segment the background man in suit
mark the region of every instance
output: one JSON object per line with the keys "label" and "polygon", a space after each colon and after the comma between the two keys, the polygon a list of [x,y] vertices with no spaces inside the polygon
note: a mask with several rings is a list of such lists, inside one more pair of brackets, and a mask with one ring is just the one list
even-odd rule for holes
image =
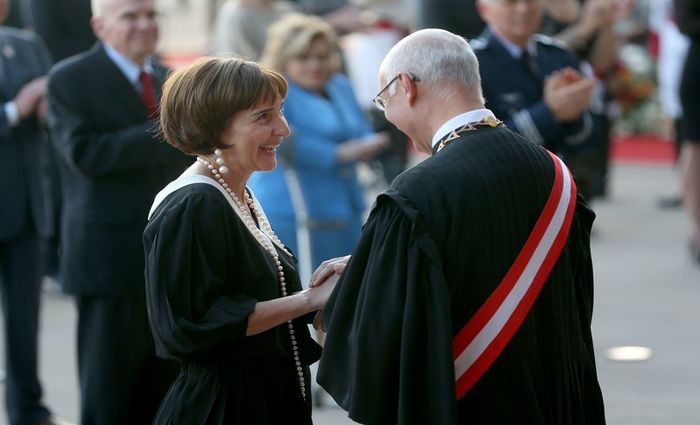
{"label": "background man in suit", "polygon": [[582,159],[595,148],[600,129],[589,110],[595,81],[591,78],[586,78],[581,69],[579,62],[571,52],[550,38],[535,34],[541,23],[544,4],[543,0],[478,0],[477,6],[482,17],[489,25],[480,38],[472,41],[472,45],[479,61],[486,106],[498,117],[504,120],[509,128],[525,136],[528,140],[544,146],[564,159],[576,177],[579,190],[586,198],[590,192],[590,172]]}
{"label": "background man in suit", "polygon": [[[33,424],[48,423],[50,414],[41,401],[42,391],[37,372],[37,346],[41,271],[40,238],[49,238],[53,230],[49,203],[50,195],[46,172],[49,146],[40,122],[40,115],[45,115],[44,96],[46,89],[46,74],[50,66],[50,58],[43,44],[32,34],[0,25],[0,195],[3,205],[0,209],[0,290],[2,290],[6,345],[6,402],[10,424]],[[9,11],[8,0],[0,0],[0,24],[4,21]]]}
{"label": "background man in suit", "polygon": [[158,100],[165,69],[152,58],[159,32],[153,0],[93,0],[91,23],[99,41],[91,50],[65,60],[55,66],[49,76],[49,108],[52,133],[63,175],[63,196],[61,276],[65,291],[76,296],[78,311],[78,365],[81,399],[81,424],[150,424],[173,376],[172,365],[156,359],[148,326],[145,299],[142,233],[146,225],[148,210],[156,193],[183,171],[189,160],[155,137]]}

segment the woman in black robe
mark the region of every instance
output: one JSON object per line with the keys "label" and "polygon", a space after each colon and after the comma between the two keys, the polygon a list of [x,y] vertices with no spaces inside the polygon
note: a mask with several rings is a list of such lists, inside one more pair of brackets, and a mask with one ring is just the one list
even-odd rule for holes
{"label": "woman in black robe", "polygon": [[166,140],[184,152],[197,157],[197,161],[182,175],[159,193],[149,215],[150,220],[144,234],[148,312],[157,354],[161,357],[180,361],[182,365],[180,374],[162,404],[154,424],[311,424],[310,380],[308,366],[320,357],[320,348],[310,337],[307,326],[309,314],[323,307],[335,282],[302,292],[293,256],[273,233],[263,211],[245,184],[252,172],[272,170],[276,166],[275,150],[290,132],[281,109],[288,85],[278,73],[257,64],[237,59],[206,58],[176,72],[165,82],[161,107],[161,129]]}

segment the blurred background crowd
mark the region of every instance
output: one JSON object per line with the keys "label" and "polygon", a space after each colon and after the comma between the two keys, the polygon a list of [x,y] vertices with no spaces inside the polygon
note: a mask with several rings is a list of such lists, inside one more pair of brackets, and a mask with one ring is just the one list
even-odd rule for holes
{"label": "blurred background crowd", "polygon": [[[273,172],[256,174],[250,182],[278,235],[299,259],[302,282],[326,258],[350,254],[374,194],[386,188],[397,174],[422,159],[406,136],[389,124],[372,102],[379,89],[376,76],[383,56],[399,39],[419,28],[440,27],[470,39],[481,62],[487,105],[513,129],[561,155],[575,173],[580,190],[592,204],[609,194],[611,157],[619,146],[665,152],[678,164],[678,181],[658,203],[659,208],[687,208],[690,219],[687,244],[694,262],[700,267],[699,208],[700,162],[690,161],[700,141],[683,136],[684,121],[700,119],[684,115],[681,90],[688,53],[700,36],[698,29],[681,28],[673,0],[163,0],[155,3],[156,16],[134,18],[133,25],[163,27],[164,40],[150,53],[172,68],[204,55],[234,55],[261,62],[280,71],[290,81],[285,111],[292,133],[278,153],[279,165]],[[23,262],[32,268],[46,290],[78,296],[79,307],[87,317],[86,297],[102,297],[106,294],[80,289],[65,271],[85,266],[78,256],[66,259],[66,222],[75,222],[62,206],[76,205],[77,191],[98,187],[75,184],[75,178],[98,182],[114,170],[85,170],[80,162],[80,146],[71,143],[79,129],[65,129],[70,117],[66,101],[83,87],[56,83],[53,107],[43,104],[51,92],[42,76],[55,75],[57,63],[93,48],[98,39],[91,25],[91,0],[0,0],[8,9],[2,28],[15,28],[34,33],[45,62],[16,88],[0,90],[6,105],[0,145],[9,143],[28,119],[33,119],[46,155],[37,163],[38,151],[22,153],[51,186],[11,202],[31,205],[20,214],[33,215],[34,228],[23,221],[0,223],[0,252],[4,300],[18,272],[10,267],[9,247],[29,233],[38,246]],[[555,46],[556,54],[535,53],[535,61],[499,69],[498,62],[490,63],[490,37],[501,22],[498,7],[536,27],[525,29],[527,46]],[[19,360],[8,350],[7,397],[42,398],[33,358]],[[6,339],[17,333],[37,336],[38,283],[27,305],[19,298],[4,305]],[[0,85],[7,85],[9,64],[17,55],[17,47],[0,39]],[[127,183],[115,191],[117,179],[129,183],[131,162],[105,185],[114,198],[133,198]],[[152,137],[153,113],[123,127],[141,125],[143,135]],[[13,175],[3,173],[0,196],[12,201]],[[39,220],[30,199],[40,195],[50,217]],[[0,166],[7,171],[18,153],[1,149]],[[48,408],[36,407],[36,422],[49,419]],[[120,36],[113,33],[98,37],[103,43],[119,42]],[[572,69],[547,81],[548,69]],[[86,323],[79,328],[86,336],[112,328],[87,329]],[[35,338],[16,357],[37,350]],[[29,361],[29,372],[12,372],[12,368]],[[171,174],[186,161],[172,157]],[[134,95],[144,96],[150,89],[137,84]],[[522,91],[501,88],[522,80]],[[698,1],[686,1],[691,11],[700,12]],[[170,20],[172,10],[191,19]],[[22,306],[24,318],[12,309],[12,302]],[[154,182],[153,193],[138,193],[144,200],[158,191]],[[150,204],[144,201],[134,211],[147,210]],[[18,319],[30,328],[16,330]],[[19,414],[8,400],[10,416]],[[140,238],[127,245],[140,249]],[[131,307],[145,310],[140,299]],[[99,102],[121,102],[108,96]],[[118,243],[105,237],[104,244]]]}

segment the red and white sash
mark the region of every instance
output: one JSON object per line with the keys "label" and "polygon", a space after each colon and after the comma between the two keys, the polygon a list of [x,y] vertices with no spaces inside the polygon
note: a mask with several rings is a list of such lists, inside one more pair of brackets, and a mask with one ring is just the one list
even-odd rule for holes
{"label": "red and white sash", "polygon": [[522,324],[558,258],[567,240],[576,201],[576,186],[568,169],[558,157],[550,153],[555,165],[555,179],[551,193],[538,220],[521,251],[500,284],[464,327],[457,333],[453,340],[453,356],[454,360],[457,400],[461,399],[486,371],[499,355]]}

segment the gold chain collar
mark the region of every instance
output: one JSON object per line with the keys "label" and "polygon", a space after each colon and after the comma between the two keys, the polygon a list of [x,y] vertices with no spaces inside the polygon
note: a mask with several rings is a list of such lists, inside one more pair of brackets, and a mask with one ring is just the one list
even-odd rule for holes
{"label": "gold chain collar", "polygon": [[504,123],[491,115],[490,115],[476,122],[468,123],[461,127],[453,130],[446,136],[441,139],[434,152],[436,153],[443,149],[446,145],[459,138],[461,133],[473,131],[483,127],[487,127],[494,128],[502,125]]}

